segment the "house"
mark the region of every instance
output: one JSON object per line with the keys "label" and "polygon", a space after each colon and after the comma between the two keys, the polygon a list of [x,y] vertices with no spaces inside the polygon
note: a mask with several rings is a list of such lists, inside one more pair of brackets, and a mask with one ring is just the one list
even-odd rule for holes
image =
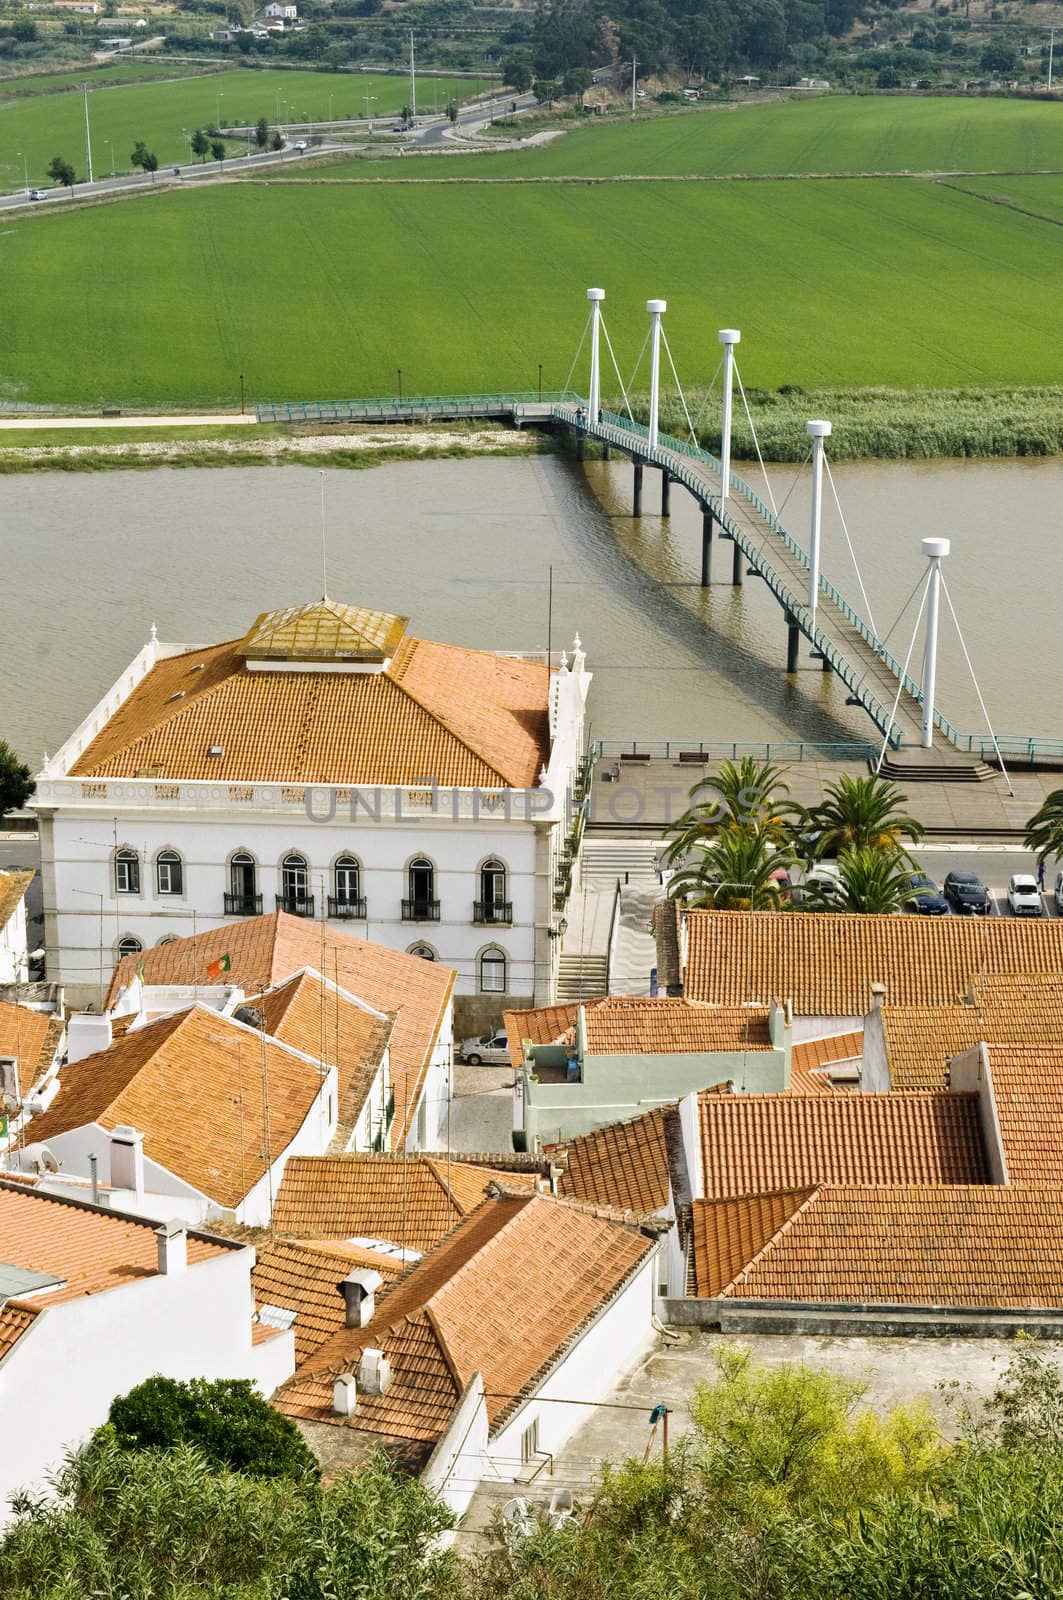
{"label": "house", "polygon": [[264,18],[279,19],[285,22],[293,22],[298,19],[297,5],[284,3],[283,0],[270,0],[264,8],[263,13]]}
{"label": "house", "polygon": [[32,870],[0,871],[0,984],[23,983],[28,979],[29,965],[25,895],[35,875]]}
{"label": "house", "polygon": [[277,909],[454,968],[458,1024],[466,1034],[496,1023],[504,1007],[551,1000],[559,957],[558,915],[566,894],[581,821],[571,796],[582,768],[584,710],[590,678],[581,648],[552,668],[541,653],[494,653],[424,640],[408,632],[408,618],[325,600],[259,615],[241,639],[202,647],[150,640],[39,775],[34,804],[39,816],[47,947],[56,953],[51,973],[79,1006],[97,998],[87,977],[100,963],[100,926],[115,930],[108,961]]}
{"label": "house", "polygon": [[558,1141],[636,1115],[652,1105],[673,1102],[688,1092],[731,1080],[740,1092],[781,1091],[789,1084],[791,1040],[788,1014],[781,1004],[720,1007],[686,999],[618,996],[539,1011],[506,1013],[505,1020],[515,1072],[514,1127],[525,1149],[533,1150],[544,1141]]}
{"label": "house", "polygon": [[25,1485],[37,1485],[61,1460],[64,1450],[80,1443],[105,1419],[112,1399],[158,1372],[174,1378],[246,1378],[268,1395],[294,1370],[293,1334],[251,1321],[250,1279],[255,1252],[232,1241],[42,1193],[26,1183],[0,1178],[0,1400],[6,1420],[7,1445],[0,1459],[0,1515],[6,1513],[10,1495]]}
{"label": "house", "polygon": [[25,1127],[32,1118],[50,1105],[59,1088],[57,1073],[66,1038],[66,1027],[62,1013],[0,999],[0,1151],[23,1137]]}
{"label": "house", "polygon": [[269,1224],[285,1163],[301,1151],[320,1155],[334,1142],[361,1150],[383,1145],[391,1110],[388,1045],[393,1022],[311,969],[301,970],[261,995],[230,988],[215,996],[143,989],[137,1010],[88,1019],[104,1047],[74,1058],[84,1031],[71,1023],[71,1056],[61,1074],[61,1088],[49,1108],[34,1120],[32,1145],[14,1157],[19,1170],[59,1167],[59,1174],[41,1176],[48,1189],[63,1188],[69,1175],[101,1181],[111,1189],[111,1203],[139,1214],[183,1217],[198,1224],[213,1217],[253,1226]]}
{"label": "house", "polygon": [[373,1448],[384,1447],[409,1471],[417,1473],[459,1514],[466,1509],[481,1478],[515,1484],[537,1476],[586,1415],[584,1406],[603,1396],[652,1343],[654,1272],[658,1251],[655,1230],[575,1202],[498,1187],[395,1282],[357,1267],[335,1289],[343,1304],[344,1325],[323,1341],[274,1396],[274,1405],[295,1421],[329,1473],[351,1469]]}
{"label": "house", "polygon": [[124,996],[141,980],[149,987],[184,986],[198,993],[218,983],[221,976],[249,995],[273,989],[304,967],[321,971],[327,979],[369,1007],[395,1018],[389,1043],[391,1089],[395,1098],[394,1114],[387,1133],[388,1148],[436,1148],[443,1142],[451,1090],[453,1044],[452,971],[439,963],[430,963],[336,928],[276,911],[125,956],[116,968],[103,1004],[120,1008]]}

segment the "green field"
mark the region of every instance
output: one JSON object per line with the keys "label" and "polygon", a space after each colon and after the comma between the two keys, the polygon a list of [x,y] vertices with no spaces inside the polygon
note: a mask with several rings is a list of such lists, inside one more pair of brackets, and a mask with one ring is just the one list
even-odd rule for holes
{"label": "green field", "polygon": [[646,296],[668,297],[667,327],[684,384],[706,383],[717,361],[716,328],[730,323],[743,328],[742,364],[746,385],[931,387],[1059,382],[1063,374],[1063,232],[1056,226],[940,185],[898,179],[830,183],[448,186],[289,187],[236,185],[11,220],[0,233],[6,316],[0,359],[0,398],[40,402],[198,405],[233,401],[243,371],[252,397],[285,399],[394,393],[400,366],[407,394],[534,386],[541,361],[546,387],[563,386],[585,317],[587,284],[606,286],[608,323],[627,379],[644,338]]}
{"label": "green field", "polygon": [[[106,64],[84,65],[74,69],[9,77],[0,76],[0,103],[14,97],[30,96],[65,90],[79,90],[87,80],[91,88],[104,85],[206,75],[213,70],[210,61],[199,64],[156,58],[122,58]],[[115,23],[115,33],[121,32],[120,24]]]}
{"label": "green field", "polygon": [[1021,209],[1046,219],[1063,223],[1063,177],[1026,176],[973,180],[957,180],[957,186],[966,192]]}
{"label": "green field", "polygon": [[[363,115],[366,94],[377,97],[370,109],[379,116],[393,116],[405,104],[409,82],[401,76],[273,70],[236,70],[176,80],[99,89],[89,97],[95,171],[97,176],[111,170],[113,153],[116,170],[129,170],[129,156],[137,140],[143,139],[165,166],[190,160],[185,133],[209,122],[253,124],[261,115],[273,121],[307,121]],[[0,102],[0,187],[13,191],[23,183],[22,154],[27,156],[30,183],[46,181],[46,169],[53,155],[61,154],[74,163],[79,178],[86,176],[83,98],[76,94],[57,93]],[[451,95],[465,97],[487,86],[479,80],[423,79],[419,100],[427,106],[436,92],[443,104]]]}
{"label": "green field", "polygon": [[[984,99],[829,96],[810,100],[699,109],[634,122],[618,119],[570,126],[571,130],[548,145],[527,151],[495,152],[452,159],[410,158],[403,163],[402,177],[678,175],[693,176],[860,172],[1012,171],[1063,170],[1063,103]],[[373,176],[375,170],[359,160],[329,167],[329,176]],[[378,175],[396,176],[390,164]]]}

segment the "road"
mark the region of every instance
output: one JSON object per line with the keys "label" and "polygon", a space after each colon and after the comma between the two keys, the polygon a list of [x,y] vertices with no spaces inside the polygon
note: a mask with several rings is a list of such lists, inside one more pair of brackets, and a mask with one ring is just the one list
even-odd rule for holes
{"label": "road", "polygon": [[519,112],[533,109],[539,104],[533,94],[501,96],[461,111],[453,124],[446,118],[432,121],[417,127],[410,136],[409,143],[421,149],[444,147],[457,132],[471,133],[490,124],[495,116],[511,113],[514,108]]}

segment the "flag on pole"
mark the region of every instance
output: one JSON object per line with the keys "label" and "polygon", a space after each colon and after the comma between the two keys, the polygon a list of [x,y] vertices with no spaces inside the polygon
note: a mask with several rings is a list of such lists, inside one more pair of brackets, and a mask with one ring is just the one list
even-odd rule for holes
{"label": "flag on pole", "polygon": [[226,953],[207,965],[206,974],[208,981],[213,982],[220,980],[223,974],[231,971],[231,958],[229,953]]}
{"label": "flag on pole", "polygon": [[142,984],[145,976],[144,969],[144,961],[142,956],[138,963],[137,972],[137,977]]}

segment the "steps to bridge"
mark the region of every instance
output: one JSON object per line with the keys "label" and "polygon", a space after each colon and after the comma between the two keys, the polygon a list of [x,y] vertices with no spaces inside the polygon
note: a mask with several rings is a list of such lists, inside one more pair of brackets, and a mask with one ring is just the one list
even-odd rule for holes
{"label": "steps to bridge", "polygon": [[582,881],[590,888],[613,888],[617,882],[642,888],[660,884],[656,864],[658,854],[665,846],[662,840],[626,839],[602,839],[584,838],[582,850]]}
{"label": "steps to bridge", "polygon": [[599,998],[605,994],[607,981],[607,959],[606,955],[583,954],[561,955],[557,983],[557,1003],[562,1004]]}
{"label": "steps to bridge", "polygon": [[[999,771],[981,759],[946,748],[927,750],[919,748],[904,749],[887,753],[878,770],[882,777],[897,783],[941,782],[954,784],[987,782],[1000,776]],[[869,770],[875,771],[875,762],[868,762]]]}

